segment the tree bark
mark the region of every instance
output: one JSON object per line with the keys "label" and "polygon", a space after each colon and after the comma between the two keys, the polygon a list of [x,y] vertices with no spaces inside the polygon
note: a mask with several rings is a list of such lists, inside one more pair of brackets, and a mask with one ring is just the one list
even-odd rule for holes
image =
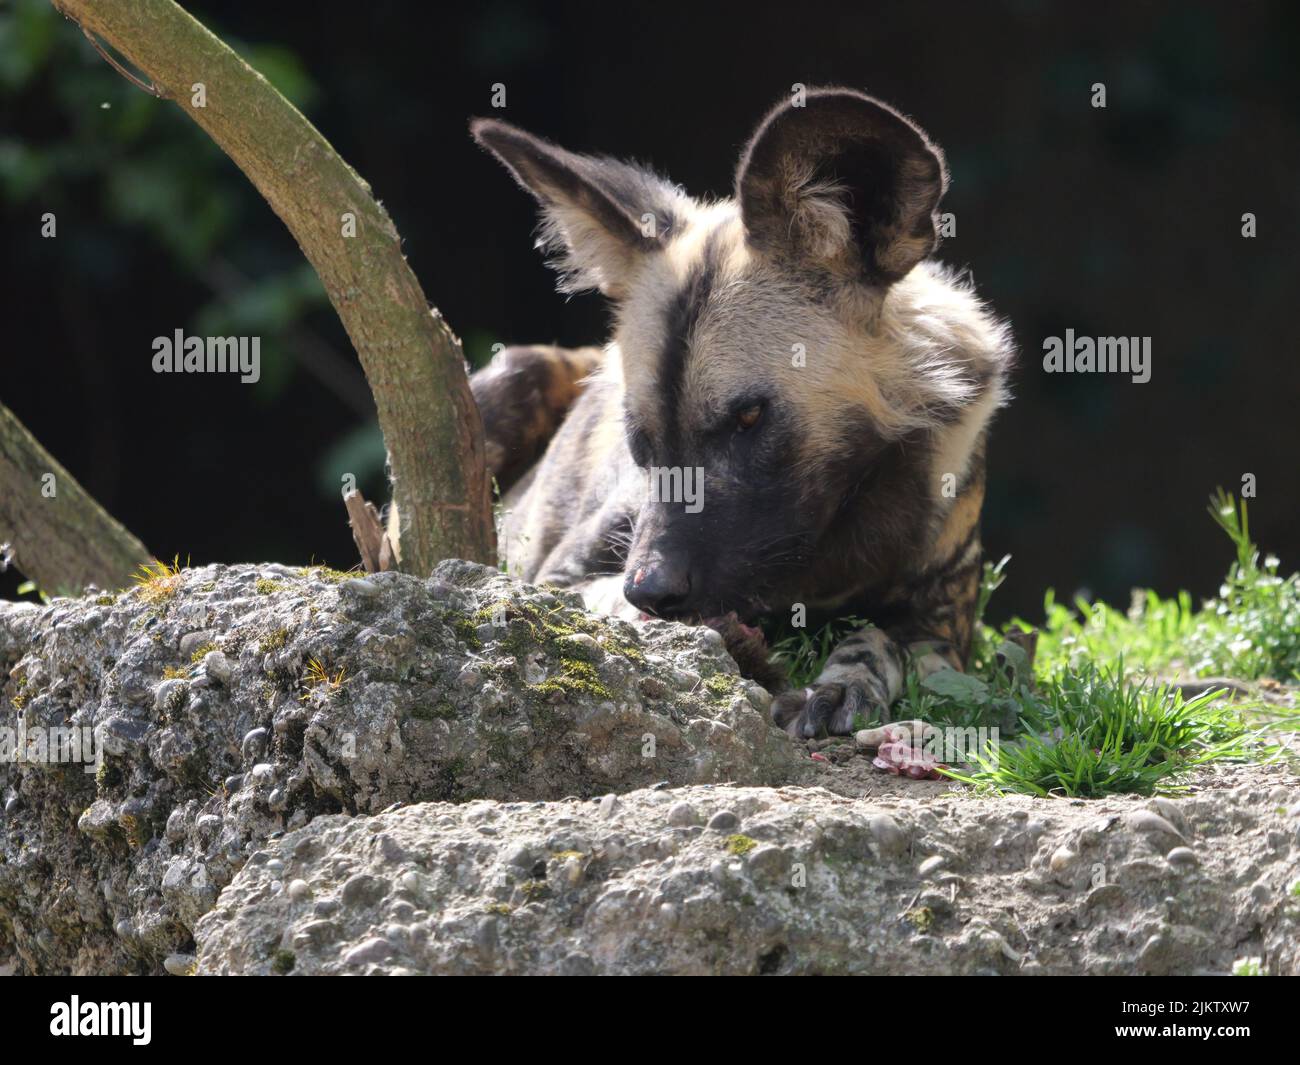
{"label": "tree bark", "polygon": [[[356,349],[375,400],[388,454],[402,527],[398,548],[402,570],[426,576],[441,558],[460,557],[495,565],[496,544],[480,416],[470,391],[460,343],[437,311],[432,309],[402,254],[398,232],[370,189],[293,106],[225,44],[171,0],[52,0],[56,9],[106,41],[153,82],[159,95],[175,101],[236,163],[287,226],[319,276]],[[348,219],[354,219],[355,236],[345,235]],[[203,106],[197,106],[195,94],[202,84]]]}
{"label": "tree bark", "polygon": [[13,566],[49,594],[79,594],[89,582],[107,590],[128,584],[132,574],[152,557],[143,544],[110,516],[38,442],[8,409],[0,404],[0,542],[10,545]]}

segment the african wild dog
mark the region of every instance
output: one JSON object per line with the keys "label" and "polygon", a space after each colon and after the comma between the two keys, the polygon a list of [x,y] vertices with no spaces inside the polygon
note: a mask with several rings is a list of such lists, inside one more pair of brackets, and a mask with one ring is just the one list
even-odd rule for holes
{"label": "african wild dog", "polygon": [[[984,491],[985,443],[990,418],[1003,401],[1011,348],[1008,332],[953,273],[927,259],[937,244],[936,209],[949,181],[942,153],[917,126],[891,108],[854,90],[810,90],[802,107],[784,102],[765,117],[740,156],[733,199],[700,202],[646,169],[604,158],[572,154],[499,120],[475,120],[472,133],[541,204],[541,244],[556,255],[562,292],[598,289],[612,299],[614,336],[603,355],[541,348],[510,348],[472,382],[486,419],[493,470],[509,479],[550,446],[507,495],[503,545],[510,572],[526,580],[580,589],[593,608],[698,621],[735,611],[741,623],[803,603],[810,612],[868,617],[875,625],[849,636],[834,650],[813,688],[782,693],[774,702],[773,719],[796,736],[848,733],[857,713],[882,714],[901,689],[905,649],[923,672],[948,664],[960,669],[970,650],[981,563],[978,523]],[[646,482],[661,470],[702,471],[702,506],[650,496]]]}

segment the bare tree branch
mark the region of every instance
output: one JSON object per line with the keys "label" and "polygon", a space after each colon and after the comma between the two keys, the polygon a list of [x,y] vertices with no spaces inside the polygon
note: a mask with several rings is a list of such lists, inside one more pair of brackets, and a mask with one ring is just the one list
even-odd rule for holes
{"label": "bare tree branch", "polygon": [[9,544],[13,566],[51,594],[79,594],[90,582],[102,588],[118,588],[128,583],[132,574],[152,557],[143,544],[109,515],[35,439],[10,410],[0,404],[0,544]]}
{"label": "bare tree branch", "polygon": [[160,96],[176,102],[236,163],[282,219],[317,272],[358,353],[376,405],[389,456],[402,526],[398,549],[402,570],[426,575],[441,558],[456,556],[494,564],[497,556],[480,416],[469,389],[460,343],[436,310],[431,311],[421,287],[406,263],[395,227],[366,184],[338,155],[316,129],[256,71],[172,0],[52,0],[55,8],[110,45],[142,73]]}

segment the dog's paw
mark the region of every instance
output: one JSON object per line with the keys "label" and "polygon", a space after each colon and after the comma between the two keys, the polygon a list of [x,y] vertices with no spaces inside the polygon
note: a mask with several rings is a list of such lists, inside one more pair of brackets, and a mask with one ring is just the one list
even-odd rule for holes
{"label": "dog's paw", "polygon": [[773,702],[772,715],[775,723],[797,739],[808,739],[851,734],[867,720],[887,720],[888,708],[874,692],[878,685],[867,682],[850,681],[846,683],[817,683],[810,687],[781,693]]}
{"label": "dog's paw", "polygon": [[894,641],[881,630],[871,627],[849,634],[829,655],[820,674],[811,687],[784,692],[773,701],[772,715],[775,723],[798,739],[850,734],[865,721],[889,722],[889,706],[901,690],[903,675],[902,655]]}

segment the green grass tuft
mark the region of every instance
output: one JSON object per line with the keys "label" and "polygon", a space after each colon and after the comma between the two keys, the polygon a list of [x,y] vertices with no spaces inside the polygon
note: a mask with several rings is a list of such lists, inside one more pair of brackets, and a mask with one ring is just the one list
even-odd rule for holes
{"label": "green grass tuft", "polygon": [[1214,690],[1187,701],[1178,689],[1125,675],[1122,661],[1105,666],[1085,665],[1076,672],[1064,671],[1048,679],[1022,710],[1023,732],[1019,738],[988,745],[971,772],[950,772],[953,778],[1003,791],[1090,798],[1115,793],[1148,795],[1171,788],[1188,769],[1212,760],[1245,760],[1252,754],[1248,741],[1252,735],[1236,710],[1221,701]]}

